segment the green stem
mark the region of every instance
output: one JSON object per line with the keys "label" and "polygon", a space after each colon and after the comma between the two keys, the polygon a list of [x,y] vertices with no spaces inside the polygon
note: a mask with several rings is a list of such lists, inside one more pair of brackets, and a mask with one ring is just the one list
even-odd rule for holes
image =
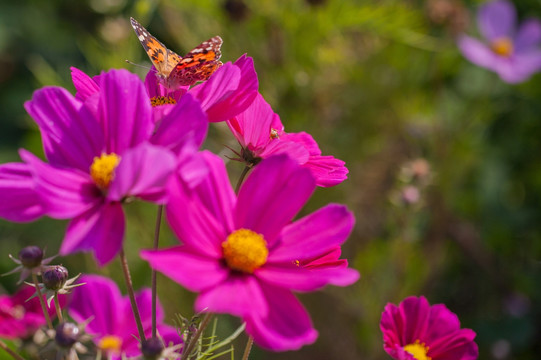
{"label": "green stem", "polygon": [[[151,271],[151,278],[152,300],[152,337],[156,338],[157,334],[156,311],[157,307],[157,274],[156,270],[152,268]],[[155,228],[153,248],[156,250],[158,249],[161,222],[163,209],[163,205],[159,205],[158,208]]]}
{"label": "green stem", "polygon": [[210,321],[212,317],[212,313],[206,313],[198,329],[189,342],[185,348],[181,357],[181,360],[187,360],[194,348],[198,341],[198,340],[202,333],[205,329]]}
{"label": "green stem", "polygon": [[59,322],[62,323],[63,321],[62,311],[61,310],[57,292],[56,291],[54,295],[54,299],[55,307],[56,311]]}
{"label": "green stem", "polygon": [[0,341],[0,347],[4,350],[12,357],[16,360],[23,360],[25,359],[11,349],[1,340]]}
{"label": "green stem", "polygon": [[32,272],[32,277],[38,297],[39,300],[48,326],[52,331],[53,327],[51,320],[49,316],[48,310],[43,299],[39,284],[38,279],[36,274]]}
{"label": "green stem", "polygon": [[134,317],[137,325],[140,341],[146,340],[142,323],[136,301],[131,278],[127,261],[124,250],[122,247],[119,255],[126,284]]}
{"label": "green stem", "polygon": [[253,337],[249,336],[248,341],[246,345],[245,350],[243,355],[242,360],[248,360],[251,350],[253,343]]}
{"label": "green stem", "polygon": [[243,182],[245,177],[250,170],[252,166],[246,165],[243,171],[240,176],[236,186],[235,193],[236,191],[237,195]]}

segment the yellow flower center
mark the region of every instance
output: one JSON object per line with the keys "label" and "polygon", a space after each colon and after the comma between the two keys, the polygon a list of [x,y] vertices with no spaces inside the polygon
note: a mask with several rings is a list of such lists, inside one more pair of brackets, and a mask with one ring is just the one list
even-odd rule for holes
{"label": "yellow flower center", "polygon": [[109,352],[120,353],[121,349],[122,342],[121,338],[118,337],[114,335],[107,335],[102,338],[99,342],[98,346],[102,351]]}
{"label": "yellow flower center", "polygon": [[267,244],[262,235],[247,229],[240,229],[235,231],[228,236],[226,241],[222,243],[223,254],[227,264],[231,269],[247,273],[252,273],[258,268],[265,264],[268,256]]}
{"label": "yellow flower center", "polygon": [[102,189],[107,189],[114,177],[114,170],[118,165],[120,161],[120,157],[113,153],[109,154],[103,154],[99,157],[94,157],[94,161],[90,167],[90,174],[92,178],[98,187]]}
{"label": "yellow flower center", "polygon": [[403,349],[407,352],[411,354],[416,360],[431,360],[431,357],[427,356],[427,353],[429,349],[424,343],[420,343],[420,341],[416,339],[415,343],[406,345]]}
{"label": "yellow flower center", "polygon": [[492,42],[491,47],[492,51],[498,55],[505,57],[509,57],[513,52],[514,49],[512,40],[510,38],[506,37],[502,37],[497,39]]}
{"label": "yellow flower center", "polygon": [[153,97],[149,100],[151,101],[151,105],[154,107],[167,104],[176,104],[176,100],[170,97],[160,96],[155,96],[157,97]]}

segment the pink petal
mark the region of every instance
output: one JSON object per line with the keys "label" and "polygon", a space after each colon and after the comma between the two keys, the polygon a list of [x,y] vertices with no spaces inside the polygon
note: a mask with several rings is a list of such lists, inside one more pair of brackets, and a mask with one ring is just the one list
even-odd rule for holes
{"label": "pink petal", "polygon": [[485,4],[479,9],[478,16],[478,22],[479,28],[484,37],[490,41],[494,40],[501,37],[513,37],[515,29],[516,15],[516,10],[511,2],[504,0],[495,0],[497,1],[492,1]]}
{"label": "pink petal", "polygon": [[122,69],[120,70],[112,70],[102,75],[100,84],[101,88],[100,94],[99,111],[100,120],[102,124],[107,142],[106,146],[107,153],[114,153],[121,155],[128,149],[137,145],[150,138],[154,128],[152,111],[148,96],[141,81],[138,76]]}
{"label": "pink petal", "polygon": [[459,48],[466,59],[475,64],[479,66],[484,67],[488,69],[495,70],[496,66],[495,65],[499,60],[497,55],[493,53],[491,49],[486,45],[478,40],[464,35],[459,38],[458,43]]}
{"label": "pink petal", "polygon": [[0,217],[15,222],[23,222],[32,221],[44,215],[45,210],[41,200],[35,190],[34,182],[32,177],[31,170],[25,163],[8,163],[0,166],[0,197],[3,201],[0,201]]}
{"label": "pink petal", "polygon": [[514,47],[516,52],[521,52],[529,50],[533,48],[538,47],[541,41],[541,22],[537,19],[528,19],[521,24],[516,35],[514,43]]}
{"label": "pink petal", "polygon": [[268,313],[259,313],[255,312],[245,319],[247,325],[246,332],[254,338],[254,342],[259,346],[274,351],[296,350],[305,345],[312,344],[318,336],[317,332],[313,327],[309,315],[297,299],[289,291],[269,286],[262,287],[262,288],[269,304],[269,309]]}
{"label": "pink petal", "polygon": [[284,155],[278,155],[261,161],[243,184],[239,192],[236,209],[235,218],[236,228],[247,228],[262,234],[271,249],[283,227],[288,224],[308,200],[315,188],[315,182],[309,170],[301,168],[295,161]]}
{"label": "pink petal", "polygon": [[278,139],[274,139],[261,150],[259,154],[255,154],[262,158],[267,158],[275,155],[286,154],[291,158],[295,160],[298,164],[303,165],[309,161],[310,156],[307,149],[301,144],[295,142]]}
{"label": "pink petal", "polygon": [[281,233],[279,245],[269,254],[268,263],[290,263],[295,260],[300,261],[313,258],[324,253],[328,250],[344,243],[351,232],[355,221],[353,214],[348,210],[346,206],[335,204],[330,204],[303,218],[293,223],[286,226]]}
{"label": "pink petal", "polygon": [[198,101],[193,98],[190,94],[185,94],[180,100],[160,122],[156,131],[151,140],[153,144],[156,144],[168,148],[177,154],[184,145],[188,142],[194,144],[198,147],[202,144],[206,136],[208,128],[208,123],[206,114],[202,110]]}
{"label": "pink petal", "polygon": [[122,247],[125,225],[125,220],[123,211],[120,203],[107,203],[90,210],[75,218],[69,223],[63,243],[60,250],[60,255],[66,255],[74,252],[83,251],[93,251],[98,264],[102,266],[112,260],[118,253]]}
{"label": "pink petal", "polygon": [[330,156],[311,156],[304,166],[309,169],[316,180],[316,185],[323,187],[331,187],[339,184],[346,180],[349,171],[345,166],[345,162]]}
{"label": "pink petal", "polygon": [[232,118],[246,109],[254,99],[257,93],[258,85],[257,75],[253,65],[253,60],[245,55],[242,55],[232,66],[229,62],[215,72],[211,78],[202,84],[193,88],[190,92],[201,102],[203,108],[206,112],[210,122],[218,122],[227,120]]}
{"label": "pink petal", "polygon": [[87,333],[98,335],[111,335],[119,333],[118,326],[123,315],[122,309],[123,298],[115,282],[108,278],[96,275],[84,275],[79,279],[77,283],[86,283],[72,292],[71,298],[68,311],[71,317],[78,322],[82,322],[92,318],[86,329]]}
{"label": "pink petal", "polygon": [[427,355],[435,359],[448,360],[476,360],[478,357],[478,349],[477,344],[473,341],[476,336],[475,332],[469,329],[461,329],[446,335],[434,342],[429,350]]}
{"label": "pink petal", "polygon": [[202,253],[214,258],[218,258],[222,256],[221,244],[233,229],[232,213],[235,202],[235,195],[229,183],[228,175],[223,162],[218,156],[206,152],[202,154],[209,171],[206,176],[198,185],[192,188],[185,183],[181,175],[173,176],[168,187],[169,201],[166,207],[166,213],[168,221],[175,233],[182,242],[196,248]]}
{"label": "pink petal", "polygon": [[136,147],[125,152],[115,172],[115,177],[108,191],[107,198],[112,201],[121,201],[123,198],[131,196],[139,196],[143,197],[147,194],[153,194],[153,197],[157,198],[156,193],[163,193],[162,200],[165,200],[165,186],[170,176],[178,165],[174,154],[165,148],[151,145],[146,142]]}
{"label": "pink petal", "polygon": [[263,282],[271,284],[278,287],[295,291],[300,291],[305,292],[318,290],[328,284],[326,277],[315,276],[312,271],[297,266],[292,263],[288,266],[284,265],[280,266],[267,264],[263,267],[256,270],[254,275]]}
{"label": "pink petal", "polygon": [[220,283],[206,289],[199,295],[195,303],[195,310],[199,312],[207,310],[214,313],[226,313],[241,317],[245,317],[254,312],[256,312],[262,316],[266,315],[268,311],[268,304],[259,284],[253,276],[241,274],[231,274],[229,277]]}
{"label": "pink petal", "polygon": [[270,106],[259,93],[254,100],[246,110],[239,114],[234,118],[227,122],[229,126],[239,142],[243,147],[247,147],[257,155],[262,152],[267,145],[271,142],[271,128],[275,115]]}
{"label": "pink petal", "polygon": [[141,258],[149,262],[150,266],[154,269],[162,273],[183,286],[192,291],[198,292],[213,287],[226,280],[229,274],[229,270],[218,260],[211,258],[192,250],[185,246],[179,246],[156,251],[144,250],[140,252]]}
{"label": "pink petal", "polygon": [[44,150],[47,158],[52,165],[59,166],[73,167],[83,171],[88,171],[94,157],[100,154],[104,147],[104,137],[99,124],[89,111],[65,89],[54,87],[46,87],[35,92],[31,101],[25,102],[25,108],[38,125],[42,135]]}
{"label": "pink petal", "polygon": [[101,203],[103,198],[95,184],[88,175],[75,170],[55,168],[43,162],[32,154],[24,150],[20,150],[20,156],[27,164],[33,175],[35,184],[35,189],[43,203],[48,215],[54,218],[63,219],[71,218],[79,215]]}
{"label": "pink petal", "polygon": [[74,86],[76,90],[76,99],[84,101],[89,97],[99,92],[99,87],[97,83],[92,78],[82,71],[74,67],[70,67],[72,80]]}
{"label": "pink petal", "polygon": [[303,132],[297,133],[288,133],[281,135],[281,139],[286,141],[290,141],[301,144],[307,149],[310,155],[321,155],[321,151],[317,143],[309,133]]}

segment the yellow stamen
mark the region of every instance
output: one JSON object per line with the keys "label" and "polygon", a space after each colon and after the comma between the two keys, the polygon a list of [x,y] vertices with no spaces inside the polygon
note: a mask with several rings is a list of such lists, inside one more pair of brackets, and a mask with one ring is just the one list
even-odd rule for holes
{"label": "yellow stamen", "polygon": [[122,344],[122,339],[117,336],[113,335],[107,335],[102,338],[99,342],[98,347],[102,350],[106,352],[109,352],[120,353]]}
{"label": "yellow stamen", "polygon": [[252,273],[258,268],[265,264],[268,256],[267,244],[262,235],[247,229],[239,229],[230,234],[222,245],[223,253],[226,263],[231,269],[247,273]]}
{"label": "yellow stamen", "polygon": [[507,37],[502,37],[497,39],[492,42],[491,47],[492,51],[498,55],[505,57],[509,57],[513,52],[514,48],[513,43],[511,39]]}
{"label": "yellow stamen", "polygon": [[114,172],[120,161],[120,157],[113,153],[109,154],[103,154],[99,157],[94,157],[94,161],[90,167],[90,174],[92,178],[98,187],[102,189],[106,189],[114,178]]}
{"label": "yellow stamen", "polygon": [[151,101],[151,105],[154,107],[167,104],[176,104],[176,100],[170,97],[160,96],[155,96],[157,97],[153,97],[149,100]]}
{"label": "yellow stamen", "polygon": [[417,360],[431,360],[431,357],[427,356],[427,353],[429,349],[430,348],[423,343],[422,343],[418,340],[416,340],[414,344],[409,344],[403,347],[404,350],[409,353]]}

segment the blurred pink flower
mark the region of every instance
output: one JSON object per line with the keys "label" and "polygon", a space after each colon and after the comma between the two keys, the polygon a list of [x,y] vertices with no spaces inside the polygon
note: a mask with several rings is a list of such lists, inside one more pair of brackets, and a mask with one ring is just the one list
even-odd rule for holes
{"label": "blurred pink flower", "polygon": [[256,98],[245,111],[227,121],[228,125],[241,146],[241,159],[250,165],[255,165],[263,159],[276,154],[287,154],[304,167],[309,169],[316,180],[316,185],[326,187],[337,185],[346,179],[348,171],[343,161],[330,156],[322,156],[321,151],[312,136],[304,132],[296,133],[286,133],[278,115],[272,109],[259,93]]}
{"label": "blurred pink flower", "polygon": [[[314,291],[328,284],[343,286],[351,284],[359,278],[359,272],[341,265],[317,266],[316,260],[332,253],[333,260],[337,259],[336,249],[346,240],[354,224],[353,214],[343,205],[331,204],[294,222],[292,220],[312,194],[316,186],[310,171],[301,167],[286,155],[278,155],[262,161],[244,183],[237,197],[230,185],[224,162],[216,156],[206,152],[202,155],[210,170],[207,178],[191,189],[174,177],[169,185],[170,200],[166,208],[168,222],[184,245],[156,251],[142,251],[141,256],[154,268],[192,291],[200,292],[195,304],[196,311],[227,313],[241,317],[247,324],[246,330],[261,347],[277,351],[293,350],[314,342],[318,334],[313,328],[309,316],[291,291]],[[314,266],[299,266],[306,261]]]}
{"label": "blurred pink flower", "polygon": [[[105,277],[94,275],[86,275],[81,277],[79,281],[85,284],[73,291],[68,308],[69,315],[76,321],[80,323],[91,319],[85,329],[87,333],[93,335],[92,339],[98,348],[107,353],[107,358],[120,359],[122,354],[128,357],[141,355],[139,344],[137,326],[135,322],[128,296],[122,296],[115,282]],[[136,301],[140,314],[145,334],[149,338],[152,332],[151,303],[151,289],[144,289],[136,293]],[[158,300],[157,305],[157,327],[158,333],[163,339],[166,346],[170,343],[180,344],[181,340],[174,327],[163,324],[164,313]]]}
{"label": "blurred pink flower", "polygon": [[476,336],[475,332],[469,329],[461,329],[458,317],[442,304],[430,305],[425,297],[412,297],[405,298],[398,306],[388,303],[381,317],[380,328],[383,333],[384,349],[390,356],[397,360],[473,360],[478,358],[478,346],[473,340]]}
{"label": "blurred pink flower", "polygon": [[[24,339],[33,335],[41,326],[47,324],[38,298],[36,297],[28,300],[35,292],[33,287],[27,286],[23,286],[13,295],[0,295],[0,337],[8,339]],[[49,316],[53,319],[56,313],[53,304],[48,309]],[[60,296],[60,303],[62,307],[65,303],[65,296]]]}
{"label": "blurred pink flower", "polygon": [[[197,164],[190,159],[206,136],[208,123],[198,101],[187,95],[161,121],[157,129],[152,119],[152,110],[142,82],[136,75],[124,70],[112,70],[99,76],[96,82],[89,82],[81,71],[74,71],[74,82],[79,90],[76,99],[64,89],[57,87],[46,87],[35,92],[32,99],[25,103],[25,108],[40,128],[47,163],[27,151],[21,149],[20,154],[25,164],[8,164],[0,166],[0,174],[9,174],[10,182],[0,176],[0,197],[11,199],[12,203],[0,207],[0,216],[12,219],[18,211],[20,220],[31,220],[42,214],[58,219],[71,219],[60,251],[63,255],[82,250],[92,250],[98,262],[102,265],[110,261],[120,250],[124,238],[125,220],[122,205],[126,200],[134,197],[158,203],[166,202],[165,185],[170,174],[180,166],[187,177],[195,178],[190,174],[200,172]],[[10,195],[16,186],[12,182],[18,180],[24,196],[17,200]]]}
{"label": "blurred pink flower", "polygon": [[533,74],[541,70],[541,22],[537,19],[528,19],[517,28],[516,23],[516,10],[511,2],[504,0],[497,0],[484,4],[479,10],[477,18],[479,29],[485,41],[481,41],[462,34],[458,41],[458,46],[465,57],[474,64],[484,67],[497,73],[503,81],[510,83],[518,83],[527,79]]}

